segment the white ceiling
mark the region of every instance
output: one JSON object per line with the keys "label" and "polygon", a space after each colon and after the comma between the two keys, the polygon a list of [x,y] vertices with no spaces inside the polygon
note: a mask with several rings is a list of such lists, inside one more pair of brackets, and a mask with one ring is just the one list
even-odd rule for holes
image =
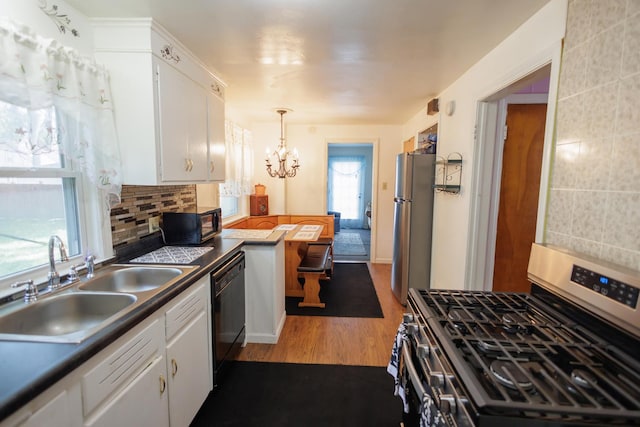
{"label": "white ceiling", "polygon": [[227,109],[237,114],[241,112],[247,121],[280,121],[275,108],[282,107],[294,110],[284,118],[288,122],[324,124],[402,124],[427,104],[428,100],[439,93],[550,0],[181,0],[66,0],[70,4],[89,17],[152,17],[176,37],[227,83]]}

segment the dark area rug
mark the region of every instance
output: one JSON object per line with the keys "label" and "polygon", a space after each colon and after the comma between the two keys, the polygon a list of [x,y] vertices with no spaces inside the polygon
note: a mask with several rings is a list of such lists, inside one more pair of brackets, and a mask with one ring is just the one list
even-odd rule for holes
{"label": "dark area rug", "polygon": [[232,362],[227,377],[220,387],[211,393],[191,425],[197,427],[239,426],[244,427],[286,427],[290,426],[321,427],[356,427],[373,426],[388,427],[399,426],[402,418],[402,402],[394,394],[394,380],[383,367],[252,362]]}
{"label": "dark area rug", "polygon": [[307,307],[301,308],[297,306],[304,298],[292,297],[286,297],[286,303],[285,307],[287,315],[299,315],[345,317],[383,318],[383,313],[366,263],[334,263],[334,274],[331,280],[321,281],[320,300],[326,304],[326,308]]}

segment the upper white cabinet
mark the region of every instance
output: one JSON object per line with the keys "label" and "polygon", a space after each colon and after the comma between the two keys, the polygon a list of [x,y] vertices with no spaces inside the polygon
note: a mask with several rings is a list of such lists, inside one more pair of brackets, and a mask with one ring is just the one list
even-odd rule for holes
{"label": "upper white cabinet", "polygon": [[110,73],[116,124],[123,163],[124,184],[140,185],[200,183],[225,180],[224,126],[224,85],[202,65],[199,60],[165,30],[150,19],[97,19],[92,21],[94,28],[96,60],[107,67]]}

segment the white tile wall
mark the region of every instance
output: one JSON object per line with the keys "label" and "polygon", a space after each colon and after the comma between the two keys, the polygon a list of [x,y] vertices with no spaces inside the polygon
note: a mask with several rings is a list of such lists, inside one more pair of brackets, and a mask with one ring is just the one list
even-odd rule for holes
{"label": "white tile wall", "polygon": [[591,255],[635,269],[640,271],[640,0],[570,0],[561,72],[557,113],[555,154],[546,224],[545,241]]}

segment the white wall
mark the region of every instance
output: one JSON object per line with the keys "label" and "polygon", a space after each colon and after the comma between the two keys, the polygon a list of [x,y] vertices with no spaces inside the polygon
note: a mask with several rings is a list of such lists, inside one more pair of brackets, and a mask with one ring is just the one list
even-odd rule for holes
{"label": "white wall", "polygon": [[[437,154],[445,157],[452,152],[460,152],[463,158],[462,189],[459,195],[436,193],[434,220],[434,242],[432,256],[432,286],[447,289],[481,289],[482,283],[465,283],[465,272],[469,261],[467,258],[470,222],[472,180],[475,164],[474,154],[475,128],[478,102],[519,80],[534,70],[548,63],[560,46],[565,31],[567,6],[567,0],[551,0],[550,2],[438,96],[440,101],[439,132]],[[403,139],[414,135],[432,123],[427,119],[426,106],[403,126]],[[448,117],[443,111],[448,101],[455,101],[456,107],[454,114]]]}
{"label": "white wall", "polygon": [[[259,123],[251,125],[249,128],[252,132],[252,142],[254,153],[254,184],[260,183],[266,186],[265,192],[268,196],[269,208],[269,214],[286,214],[286,185],[289,178],[284,179],[272,178],[267,174],[265,166],[266,149],[268,148],[272,151],[277,147],[280,137],[280,127],[279,116],[274,113],[274,123]],[[292,179],[304,179],[306,174],[302,173]],[[305,161],[303,158],[303,171]],[[288,144],[293,149],[293,145]]]}
{"label": "white wall", "polygon": [[[83,54],[89,56],[93,57],[93,31],[86,16],[77,11],[62,0],[51,2],[41,2],[46,4],[45,10],[49,10],[55,3],[58,7],[58,13],[62,15],[68,15],[70,20],[66,33],[61,33],[53,19],[48,16],[39,8],[39,1],[33,0],[0,0],[0,5],[1,17],[8,17],[13,20],[27,25],[35,32],[44,37],[56,39],[66,46],[73,47]],[[78,36],[74,36],[71,31],[73,29],[77,30]]]}
{"label": "white wall", "polygon": [[272,124],[255,124],[251,126],[255,156],[255,180],[267,186],[266,192],[269,196],[270,213],[279,214],[326,214],[327,174],[327,142],[370,142],[374,144],[374,159],[378,164],[374,164],[373,179],[376,186],[373,193],[372,216],[372,226],[375,251],[372,255],[374,262],[390,263],[392,257],[393,189],[395,181],[395,156],[401,151],[402,127],[394,125],[366,126],[298,124],[287,124],[285,115],[285,135],[288,148],[298,148],[301,166],[295,178],[282,179],[267,177],[264,164],[265,147],[276,148],[280,135],[279,117],[275,116]]}

